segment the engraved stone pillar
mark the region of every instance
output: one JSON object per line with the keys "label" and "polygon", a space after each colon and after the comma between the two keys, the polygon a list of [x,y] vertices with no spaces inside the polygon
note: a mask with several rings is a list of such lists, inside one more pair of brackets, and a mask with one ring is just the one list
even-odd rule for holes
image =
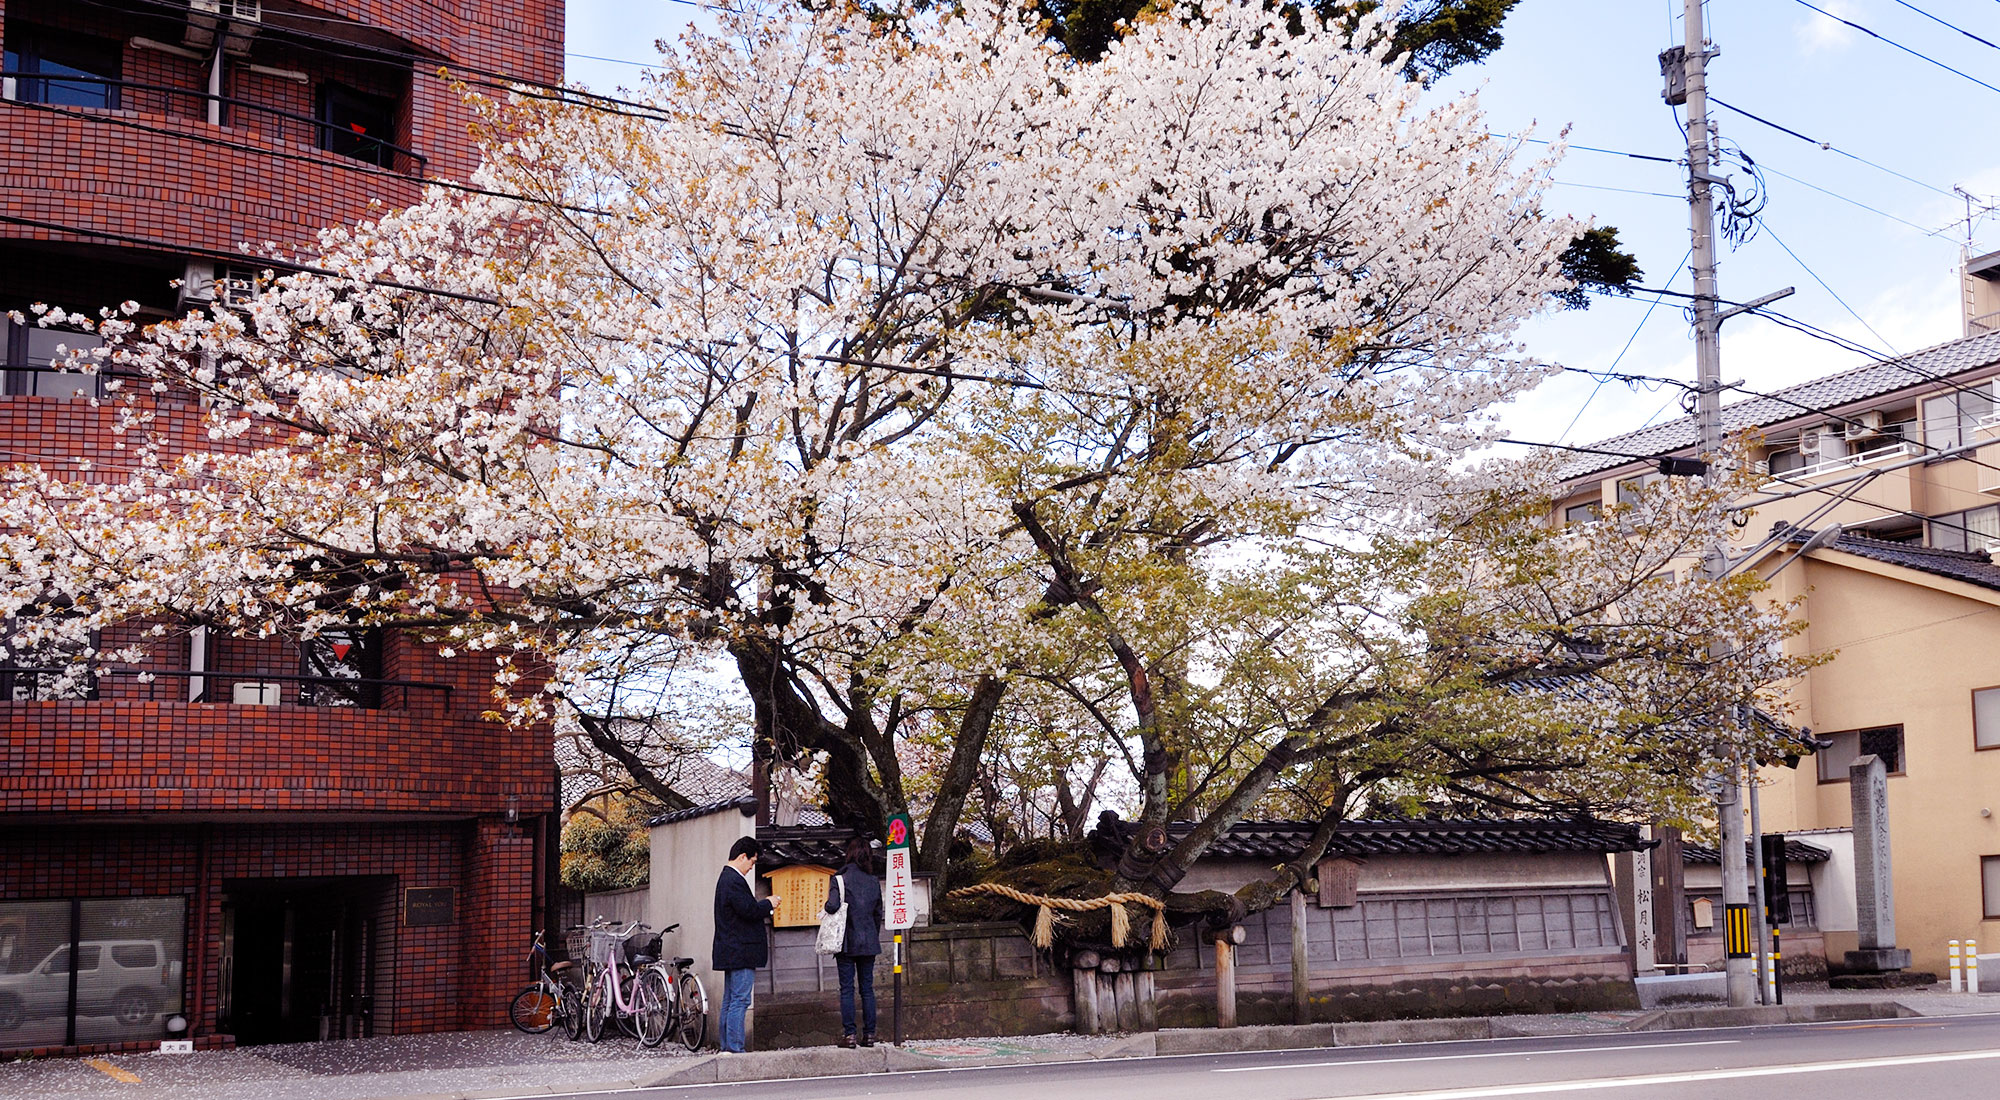
{"label": "engraved stone pillar", "polygon": [[1859,950],[1847,952],[1847,967],[1858,972],[1900,971],[1911,966],[1911,952],[1896,947],[1886,768],[1880,757],[1870,754],[1858,757],[1849,767],[1854,839]]}

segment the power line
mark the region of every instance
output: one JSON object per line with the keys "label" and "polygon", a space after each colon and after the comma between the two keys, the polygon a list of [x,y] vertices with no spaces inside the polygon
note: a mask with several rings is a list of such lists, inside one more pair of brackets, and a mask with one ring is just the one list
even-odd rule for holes
{"label": "power line", "polygon": [[1893,353],[1898,354],[1893,344],[1879,333],[1793,250],[1779,237],[1766,221],[1763,226],[1767,234],[1824,290],[1879,341]]}
{"label": "power line", "polygon": [[1937,231],[1931,230],[1905,219],[1804,180],[1764,164],[1764,170],[1820,193],[1896,222],[1930,236],[1937,236]]}
{"label": "power line", "polygon": [[1597,185],[1577,183],[1561,180],[1550,180],[1554,185],[1559,186],[1615,192],[1664,198],[1680,201],[1684,201],[1684,196],[1675,195],[1667,193],[1602,185]]}
{"label": "power line", "polygon": [[601,209],[564,204],[557,201],[485,188],[427,175],[407,175],[338,154],[323,156],[266,147],[145,123],[114,113],[73,110],[55,105],[17,100],[2,101],[6,106],[37,111],[94,122],[106,123],[143,132],[171,137],[193,143],[359,173],[382,180],[420,187],[428,185],[459,192],[554,207],[571,212],[603,216],[610,212]]}
{"label": "power line", "polygon": [[1942,195],[1956,199],[1957,195],[1953,192],[1905,174],[1837,147],[1829,142],[1821,141],[1734,105],[1710,94],[1709,101],[1779,132],[1798,138],[1826,151],[1830,151]]}
{"label": "power line", "polygon": [[1807,0],[1794,0],[1800,5],[1895,48],[1997,93],[2000,93],[2000,86],[1996,86],[1884,36],[1866,27],[1831,13]]}
{"label": "power line", "polygon": [[[1628,158],[1676,165],[1682,163],[1679,159],[1654,155],[1634,153],[1606,148],[1576,144],[1569,144],[1565,148]],[[1551,146],[1556,143],[1548,140],[1501,134],[1489,131],[1489,136],[1502,139]]]}
{"label": "power line", "polygon": [[1995,50],[2000,50],[2000,46],[1985,38],[1966,30],[1904,0],[1895,0],[1899,5],[1960,34],[1972,40]]}
{"label": "power line", "polygon": [[[1665,295],[1655,295],[1644,314],[1607,370],[1607,375],[1600,376],[1597,382],[1563,431],[1556,437],[1558,441],[1565,439],[1606,383],[1615,377],[1608,372],[1613,372],[1628,352],[1659,304],[1664,300]],[[1670,285],[1678,276],[1692,254],[1689,250],[1666,281]]]}

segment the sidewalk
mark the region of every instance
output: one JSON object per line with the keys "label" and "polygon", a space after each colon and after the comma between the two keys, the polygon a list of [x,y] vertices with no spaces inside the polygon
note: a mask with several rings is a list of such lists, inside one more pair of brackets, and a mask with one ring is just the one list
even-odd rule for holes
{"label": "sidewalk", "polygon": [[82,1059],[42,1059],[0,1064],[0,1096],[77,1100],[407,1100],[478,1100],[641,1086],[800,1078],[910,1070],[1191,1054],[1539,1036],[1640,1032],[1838,1020],[2000,1013],[2000,994],[1950,994],[1942,986],[1902,991],[1835,991],[1811,985],[1787,988],[1785,1005],[1755,1008],[1695,1007],[1658,1010],[1209,1029],[1171,1029],[1155,1033],[1100,1036],[1055,1035],[921,1041],[869,1049],[807,1048],[726,1056],[666,1049],[642,1050],[624,1038],[593,1045],[507,1031],[469,1032],[249,1048],[184,1055],[128,1054]]}

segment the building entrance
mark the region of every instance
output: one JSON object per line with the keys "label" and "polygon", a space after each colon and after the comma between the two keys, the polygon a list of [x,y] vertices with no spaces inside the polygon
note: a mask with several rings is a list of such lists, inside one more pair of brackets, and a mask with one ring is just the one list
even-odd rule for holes
{"label": "building entrance", "polygon": [[228,879],[223,884],[221,996],[218,1025],[243,1045],[360,1037],[372,1034],[375,1007],[376,971],[380,932],[393,910],[394,878],[373,876],[335,879]]}

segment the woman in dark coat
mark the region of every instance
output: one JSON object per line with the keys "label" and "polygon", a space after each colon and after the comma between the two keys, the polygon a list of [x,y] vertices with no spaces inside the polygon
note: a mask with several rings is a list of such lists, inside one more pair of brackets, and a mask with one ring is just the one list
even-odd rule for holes
{"label": "woman in dark coat", "polygon": [[843,1037],[840,1046],[852,1048],[857,1044],[856,991],[860,994],[862,1013],[860,1046],[871,1047],[875,1043],[877,1015],[874,981],[875,959],[880,953],[880,932],[884,922],[881,886],[875,875],[868,841],[858,837],[848,840],[845,851],[846,866],[830,881],[825,912],[837,913],[844,898],[848,905],[844,948],[835,957],[838,970]]}

